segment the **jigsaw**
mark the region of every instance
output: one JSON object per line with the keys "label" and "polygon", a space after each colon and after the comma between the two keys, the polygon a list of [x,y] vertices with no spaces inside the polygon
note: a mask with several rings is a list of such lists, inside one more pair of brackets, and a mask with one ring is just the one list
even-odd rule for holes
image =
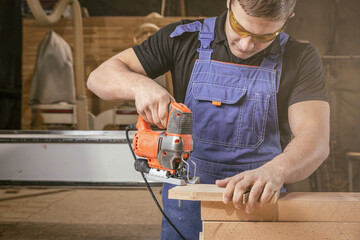
{"label": "jigsaw", "polygon": [[[169,110],[168,121],[166,131],[153,131],[149,123],[140,116],[136,125],[137,131],[133,139],[133,149],[136,155],[143,158],[137,158],[135,162],[135,169],[143,173],[149,179],[155,181],[165,182],[177,185],[185,185],[188,183],[194,184],[200,182],[200,178],[196,176],[196,164],[190,159],[190,155],[193,150],[192,129],[192,113],[189,108],[183,104],[174,102],[169,105]],[[190,163],[192,165],[194,176],[190,176]]]}

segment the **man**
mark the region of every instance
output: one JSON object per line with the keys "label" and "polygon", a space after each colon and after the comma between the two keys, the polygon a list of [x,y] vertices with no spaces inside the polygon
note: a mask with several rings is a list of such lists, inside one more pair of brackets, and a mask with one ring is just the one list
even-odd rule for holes
{"label": "man", "polygon": [[[202,183],[216,184],[225,188],[223,196],[224,203],[232,202],[236,208],[241,208],[248,213],[252,212],[257,201],[262,205],[270,200],[273,194],[281,190],[284,184],[303,180],[313,173],[326,158],[329,152],[329,107],[326,96],[322,72],[321,61],[315,49],[309,43],[300,43],[282,31],[288,19],[294,16],[293,12],[296,0],[227,0],[228,10],[219,17],[196,21],[184,21],[172,24],[160,30],[141,45],[125,50],[104,63],[91,73],[87,86],[100,97],[107,100],[134,99],[138,112],[147,121],[155,124],[161,128],[166,126],[168,104],[172,101],[184,102],[193,112],[193,128],[194,150],[190,158],[197,164],[198,172]],[[167,199],[167,190],[173,186],[165,184],[163,190],[163,204],[166,212],[187,239],[196,239],[201,228],[199,203],[184,201],[180,202]],[[169,70],[172,72],[175,99],[164,89],[151,80]],[[163,219],[162,230],[162,239],[174,239],[179,236]],[[247,205],[242,206],[242,195],[251,187]]]}

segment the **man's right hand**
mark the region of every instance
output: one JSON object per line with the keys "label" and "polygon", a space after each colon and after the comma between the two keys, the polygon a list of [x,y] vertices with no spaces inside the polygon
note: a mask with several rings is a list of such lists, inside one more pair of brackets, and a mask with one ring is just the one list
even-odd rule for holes
{"label": "man's right hand", "polygon": [[111,58],[102,64],[91,73],[87,81],[88,88],[101,98],[108,101],[129,100],[135,100],[136,107],[138,112],[147,122],[156,124],[159,128],[166,128],[167,124],[168,108],[170,103],[175,100],[168,91],[159,85],[153,80],[149,78],[132,48],[129,48]]}
{"label": "man's right hand", "polygon": [[145,121],[156,124],[160,129],[166,128],[167,124],[168,112],[170,102],[175,102],[175,100],[168,91],[167,91],[162,87],[155,82],[150,79],[143,79],[140,83],[136,92],[135,97],[135,103],[138,113],[143,117]]}

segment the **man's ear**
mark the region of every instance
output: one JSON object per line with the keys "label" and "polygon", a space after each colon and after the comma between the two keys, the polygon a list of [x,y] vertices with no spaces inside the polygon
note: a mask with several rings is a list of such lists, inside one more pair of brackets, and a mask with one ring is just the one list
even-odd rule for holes
{"label": "man's ear", "polygon": [[294,17],[295,15],[294,11],[289,18],[289,19]]}

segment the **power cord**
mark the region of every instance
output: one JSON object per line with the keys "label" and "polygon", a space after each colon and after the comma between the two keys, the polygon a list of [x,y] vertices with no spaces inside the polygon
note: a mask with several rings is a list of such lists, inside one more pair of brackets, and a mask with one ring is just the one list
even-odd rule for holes
{"label": "power cord", "polygon": [[[173,228],[179,235],[183,240],[187,240],[186,239],[171,221],[165,213],[160,205],[153,192],[143,172],[140,172],[145,182],[146,186],[152,197],[158,208],[162,214],[163,216]],[[136,156],[131,145],[131,141],[130,141],[128,132],[133,129],[136,129],[136,123],[135,123],[125,127],[126,132],[126,136],[128,144],[135,161],[137,160]]]}

